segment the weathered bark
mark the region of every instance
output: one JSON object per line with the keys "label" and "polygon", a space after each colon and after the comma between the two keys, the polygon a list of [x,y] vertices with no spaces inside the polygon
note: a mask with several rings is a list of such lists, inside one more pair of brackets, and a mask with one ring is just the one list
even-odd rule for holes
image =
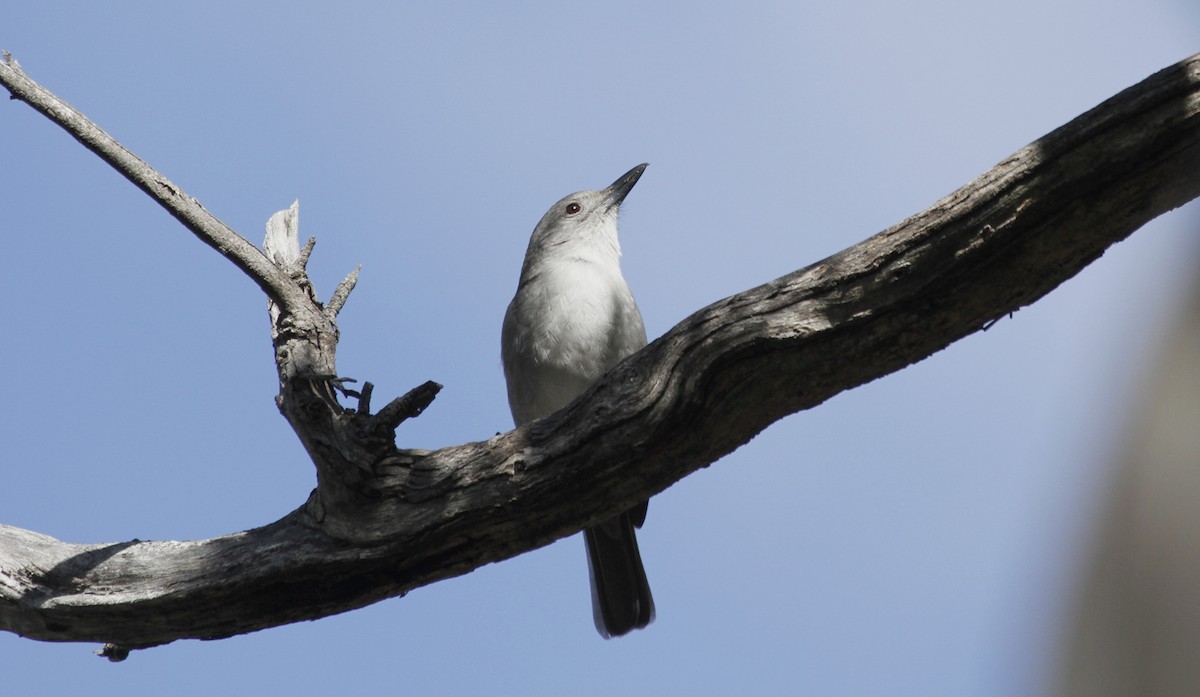
{"label": "weathered bark", "polygon": [[125,149],[75,130],[83,117],[28,80],[14,63],[0,64],[0,81],[130,177],[193,231],[252,275],[279,309],[272,314],[281,387],[279,405],[317,466],[317,486],[306,505],[272,525],[211,540],[74,545],[24,530],[0,526],[0,627],[37,640],[115,642],[112,654],[182,638],[217,638],[353,609],[535,548],[608,517],[720,458],[787,414],[815,406],[833,395],[905,367],[1043,296],[1147,221],[1200,195],[1200,54],[1160,72],[1023,149],[922,213],[823,261],[701,309],[622,364],[567,409],[501,436],[431,452],[396,450],[392,431],[403,416],[420,413],[437,389],[429,384],[371,416],[364,397],[355,411],[340,407],[334,397],[335,310],[346,300],[351,278],[328,310],[315,302],[303,273],[304,254],[265,257],[249,243],[218,239],[173,205],[196,203],[159,175],[115,162]]}

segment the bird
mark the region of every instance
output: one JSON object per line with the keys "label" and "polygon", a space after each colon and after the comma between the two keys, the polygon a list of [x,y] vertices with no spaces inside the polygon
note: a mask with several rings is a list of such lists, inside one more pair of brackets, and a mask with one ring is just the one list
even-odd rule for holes
{"label": "bird", "polygon": [[[649,164],[642,162],[604,189],[574,192],[552,205],[533,230],[521,270],[517,290],[505,313],[501,335],[501,356],[512,417],[517,427],[565,407],[617,363],[647,344],[643,318],[621,270],[617,219],[622,204]],[[645,522],[648,500],[584,531],[589,571],[594,624],[606,640],[646,626],[655,618],[655,607],[634,531]]]}

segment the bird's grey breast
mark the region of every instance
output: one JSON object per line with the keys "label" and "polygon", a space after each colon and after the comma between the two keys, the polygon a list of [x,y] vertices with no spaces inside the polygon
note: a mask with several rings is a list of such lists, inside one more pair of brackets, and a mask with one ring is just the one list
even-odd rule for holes
{"label": "bird's grey breast", "polygon": [[510,403],[515,411],[534,412],[521,421],[537,418],[564,406],[620,360],[645,345],[646,337],[642,319],[631,292],[617,265],[582,259],[560,259],[530,273],[510,305],[504,323],[504,369],[510,385]]}

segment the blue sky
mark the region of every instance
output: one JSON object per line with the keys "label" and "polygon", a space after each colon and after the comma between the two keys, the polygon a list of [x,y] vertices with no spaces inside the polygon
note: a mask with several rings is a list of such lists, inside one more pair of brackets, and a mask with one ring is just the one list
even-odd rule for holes
{"label": "blue sky", "polygon": [[[398,433],[401,446],[432,448],[484,438],[511,427],[498,355],[499,328],[532,227],[550,204],[571,191],[604,186],[638,162],[651,163],[623,210],[624,266],[653,338],[701,306],[813,262],[914,214],[1019,148],[1122,89],[1200,49],[1200,12],[1187,0],[861,3],[600,4],[532,3],[62,3],[15,0],[0,5],[0,47],[14,53],[30,75],[72,103],[256,244],[270,214],[301,198],[301,235],[319,238],[310,272],[323,295],[359,262],[362,280],[342,315],[341,374],[375,382],[378,402],[431,378],[447,385],[431,409]],[[659,613],[649,630],[606,643],[592,629],[583,545],[577,537],[353,613],[218,642],[176,642],[111,666],[80,644],[52,645],[0,634],[0,665],[12,694],[175,695],[356,693],[590,695],[630,694],[1007,695],[1043,693],[1124,418],[1197,247],[1195,204],[1150,224],[1044,300],[918,364],[778,423],[746,446],[653,499],[640,540]],[[251,283],[96,158],[19,102],[1,106],[0,285],[8,398],[0,407],[5,483],[0,489],[0,521],[79,542],[210,537],[271,522],[301,504],[313,485],[313,469],[273,404],[275,380],[263,297]]]}

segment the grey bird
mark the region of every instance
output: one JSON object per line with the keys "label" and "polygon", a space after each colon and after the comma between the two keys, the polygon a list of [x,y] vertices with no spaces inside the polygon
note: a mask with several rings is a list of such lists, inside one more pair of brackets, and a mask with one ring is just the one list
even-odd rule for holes
{"label": "grey bird", "polygon": [[[622,359],[646,345],[646,335],[641,314],[621,271],[617,223],[620,206],[647,166],[644,162],[629,171],[604,190],[578,192],[562,198],[547,211],[531,234],[516,293],[507,310],[502,329],[502,358],[511,413],[517,426],[548,415],[567,405]],[[654,619],[654,605],[634,532],[644,523],[648,502],[644,502],[584,532],[591,582],[593,616],[597,630],[607,639],[647,626]]]}

